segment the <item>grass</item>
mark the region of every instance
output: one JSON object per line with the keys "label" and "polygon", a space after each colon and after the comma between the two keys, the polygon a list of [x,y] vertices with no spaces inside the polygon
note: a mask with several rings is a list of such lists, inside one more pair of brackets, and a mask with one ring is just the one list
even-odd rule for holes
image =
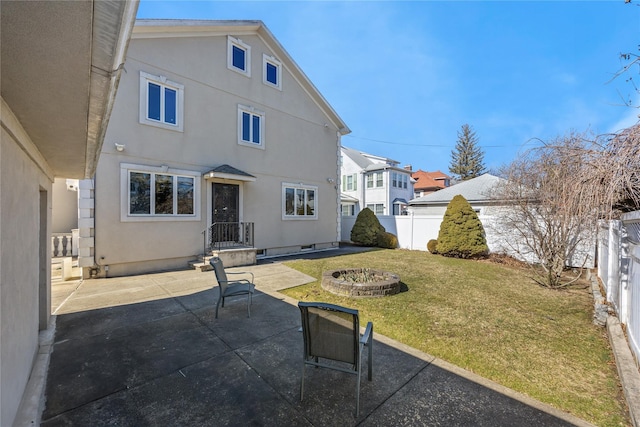
{"label": "grass", "polygon": [[[287,295],[298,300],[328,302],[359,309],[362,323],[373,321],[377,332],[473,372],[600,426],[625,426],[630,425],[613,358],[604,329],[592,324],[593,300],[585,284],[562,291],[545,289],[533,283],[522,269],[490,262],[447,258],[420,251],[392,250],[375,250],[370,252],[328,258],[287,262],[286,265],[318,279],[314,283],[281,291]],[[354,299],[337,296],[323,290],[320,285],[321,271],[339,268],[376,268],[399,274],[408,291],[386,298]]]}

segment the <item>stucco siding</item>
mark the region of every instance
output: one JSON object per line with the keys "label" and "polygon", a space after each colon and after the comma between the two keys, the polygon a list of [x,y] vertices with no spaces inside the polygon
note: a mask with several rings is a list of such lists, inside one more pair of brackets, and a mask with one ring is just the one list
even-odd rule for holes
{"label": "stucco siding", "polygon": [[[169,269],[183,265],[203,252],[205,244],[202,233],[211,223],[211,180],[204,174],[221,165],[228,164],[255,177],[253,182],[232,181],[240,186],[240,221],[255,223],[255,247],[269,253],[295,251],[309,245],[329,246],[338,241],[337,213],[338,209],[338,128],[283,64],[281,91],[265,85],[262,79],[263,53],[273,54],[258,35],[241,36],[242,42],[251,46],[251,78],[227,69],[227,35],[209,37],[141,38],[131,40],[125,65],[127,72],[122,76],[95,179],[95,262],[101,266],[109,265],[109,276],[157,270],[164,259]],[[126,176],[122,174],[123,164],[188,171],[198,176],[197,215],[189,218],[128,218]],[[139,123],[140,71],[184,85],[184,124],[182,132]],[[315,187],[317,218],[283,219],[283,183]],[[238,144],[238,105],[256,108],[264,117],[264,146],[256,147]],[[117,151],[115,144],[125,145],[123,151]]]}
{"label": "stucco siding", "polygon": [[[40,220],[42,199],[46,205],[43,210],[49,213],[51,206],[51,181],[21,147],[33,144],[30,140],[16,141],[14,133],[8,133],[3,126],[0,141],[0,233],[0,250],[2,254],[0,265],[0,317],[1,331],[0,354],[0,372],[3,391],[0,395],[0,425],[12,426],[24,391],[38,347],[38,334],[40,322],[46,323],[48,317],[40,320],[40,298],[44,296],[45,312],[49,312],[48,297],[41,292],[40,282],[49,283],[48,271],[41,278],[40,264],[49,265],[49,258],[41,259],[40,246],[42,242]],[[50,227],[50,216],[44,220],[45,227]]]}
{"label": "stucco siding", "polygon": [[70,233],[72,229],[78,228],[78,195],[77,191],[69,190],[65,178],[56,178],[53,185],[52,201],[53,205],[52,212],[52,233]]}

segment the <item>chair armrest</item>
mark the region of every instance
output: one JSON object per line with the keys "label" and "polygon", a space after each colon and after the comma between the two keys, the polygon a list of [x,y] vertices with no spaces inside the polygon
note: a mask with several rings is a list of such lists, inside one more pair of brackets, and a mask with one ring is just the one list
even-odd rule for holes
{"label": "chair armrest", "polygon": [[[254,274],[251,272],[226,272],[227,275],[241,275],[239,274],[249,275],[251,276],[251,280],[250,283],[253,283],[254,281]],[[247,280],[248,282],[248,278],[243,280]],[[238,281],[240,280],[235,280]]]}
{"label": "chair armrest", "polygon": [[366,345],[370,343],[373,337],[373,324],[372,322],[368,322],[365,331],[360,340],[360,343]]}

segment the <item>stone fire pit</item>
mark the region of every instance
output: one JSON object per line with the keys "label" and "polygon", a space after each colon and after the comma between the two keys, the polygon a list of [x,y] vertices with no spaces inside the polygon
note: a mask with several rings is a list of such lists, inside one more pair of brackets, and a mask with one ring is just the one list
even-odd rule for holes
{"label": "stone fire pit", "polygon": [[352,297],[381,297],[396,294],[400,292],[400,277],[396,274],[379,270],[364,268],[351,268],[347,269],[330,270],[323,272],[322,280],[321,284],[322,288],[336,295]]}

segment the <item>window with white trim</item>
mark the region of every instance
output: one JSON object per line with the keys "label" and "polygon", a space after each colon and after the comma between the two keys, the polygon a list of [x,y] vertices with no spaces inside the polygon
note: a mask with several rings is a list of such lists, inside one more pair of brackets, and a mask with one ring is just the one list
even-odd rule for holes
{"label": "window with white trim", "polygon": [[376,215],[384,215],[384,204],[367,204],[366,207],[373,211]]}
{"label": "window with white trim", "polygon": [[265,116],[264,112],[258,111],[252,107],[240,105],[238,107],[238,143],[241,144],[260,148],[264,148],[264,122]]}
{"label": "window with white trim", "polygon": [[341,212],[342,216],[355,216],[355,204],[341,204]]}
{"label": "window with white trim", "polygon": [[271,86],[279,90],[282,90],[281,81],[281,73],[282,67],[281,62],[274,58],[274,57],[263,54],[263,83],[269,86]]}
{"label": "window with white trim", "polygon": [[174,220],[179,218],[191,220],[199,220],[199,202],[198,197],[200,185],[200,174],[196,172],[177,170],[166,167],[157,167],[127,164],[121,164],[121,187],[122,199],[121,219],[125,221],[170,218]]}
{"label": "window with white trim", "polygon": [[398,188],[404,188],[404,189],[408,188],[408,175],[400,173],[393,172],[392,175],[392,186]]}
{"label": "window with white trim", "polygon": [[146,124],[176,131],[183,131],[183,125],[184,85],[169,80],[163,76],[156,76],[140,71],[139,123]]}
{"label": "window with white trim", "polygon": [[317,187],[300,184],[288,184],[286,183],[282,185],[283,197],[283,219],[317,219]]}
{"label": "window with white trim", "polygon": [[377,188],[383,187],[383,173],[381,172],[372,172],[374,173],[369,173],[367,176],[367,188],[372,188],[376,187]]}
{"label": "window with white trim", "polygon": [[228,35],[228,41],[227,64],[228,68],[239,73],[249,77],[251,76],[251,47],[240,40]]}
{"label": "window with white trim", "polygon": [[342,178],[342,185],[343,191],[356,191],[357,189],[357,174],[352,174],[348,175],[343,175]]}

